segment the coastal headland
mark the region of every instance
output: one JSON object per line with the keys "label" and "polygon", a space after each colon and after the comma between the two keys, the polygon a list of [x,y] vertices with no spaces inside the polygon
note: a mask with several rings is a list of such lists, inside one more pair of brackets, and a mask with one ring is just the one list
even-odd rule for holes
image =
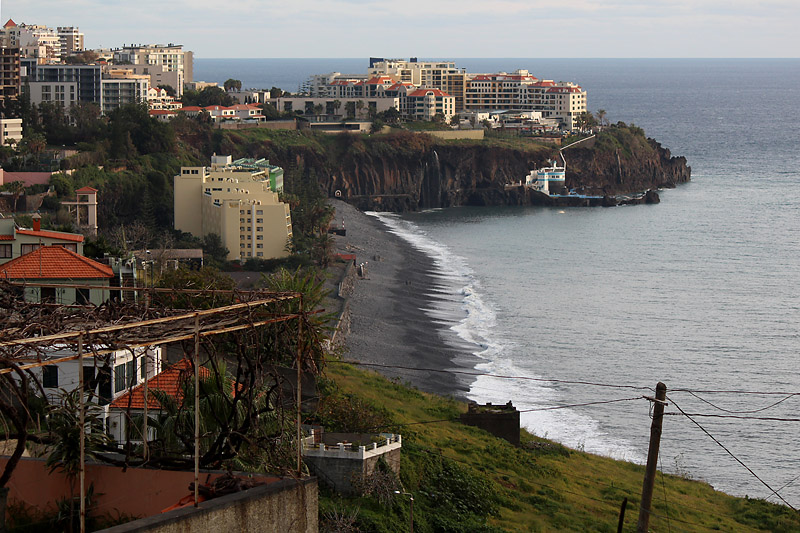
{"label": "coastal headland", "polygon": [[[530,170],[544,166],[558,155],[558,149],[529,138],[501,138],[478,141],[445,141],[423,134],[399,130],[388,134],[367,136],[347,134],[318,138],[297,132],[278,137],[277,132],[237,132],[235,139],[228,135],[217,147],[217,152],[239,154],[243,148],[273,160],[291,162],[290,166],[314,177],[328,196],[342,199],[362,210],[401,212],[455,206],[552,205],[553,200],[530,189],[506,187],[523,179]],[[629,195],[641,195],[648,191],[673,187],[690,180],[691,170],[684,157],[676,157],[637,127],[620,124],[603,128],[594,140],[563,151],[567,164],[566,187],[581,194],[611,198]]]}

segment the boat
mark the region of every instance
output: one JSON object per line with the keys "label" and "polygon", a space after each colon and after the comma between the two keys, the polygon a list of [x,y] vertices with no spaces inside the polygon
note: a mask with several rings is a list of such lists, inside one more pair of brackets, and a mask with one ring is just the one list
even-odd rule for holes
{"label": "boat", "polygon": [[565,183],[566,161],[560,151],[559,153],[563,163],[561,167],[556,160],[548,160],[549,166],[547,166],[532,170],[526,177],[525,186],[548,195],[561,193],[565,188]]}

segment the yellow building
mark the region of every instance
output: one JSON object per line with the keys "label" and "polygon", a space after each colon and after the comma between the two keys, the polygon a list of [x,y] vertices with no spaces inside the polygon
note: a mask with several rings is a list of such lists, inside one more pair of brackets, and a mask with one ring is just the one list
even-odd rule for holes
{"label": "yellow building", "polygon": [[228,260],[245,260],[249,258],[267,259],[288,256],[292,229],[289,205],[280,201],[277,192],[272,190],[269,174],[262,169],[246,168],[232,164],[230,156],[213,156],[211,167],[181,167],[181,173],[174,178],[174,228],[202,237],[213,233],[219,235],[223,244],[229,251]]}

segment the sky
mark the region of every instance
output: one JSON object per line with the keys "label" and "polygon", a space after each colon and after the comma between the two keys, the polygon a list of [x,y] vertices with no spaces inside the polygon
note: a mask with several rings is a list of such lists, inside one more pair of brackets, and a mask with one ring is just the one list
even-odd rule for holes
{"label": "sky", "polygon": [[453,0],[190,0],[0,0],[2,24],[10,18],[19,23],[79,27],[84,34],[86,48],[115,47],[133,43],[180,43],[198,58],[308,57],[313,58],[409,57],[450,58],[486,57],[599,58],[702,58],[800,57],[800,2],[796,0]]}

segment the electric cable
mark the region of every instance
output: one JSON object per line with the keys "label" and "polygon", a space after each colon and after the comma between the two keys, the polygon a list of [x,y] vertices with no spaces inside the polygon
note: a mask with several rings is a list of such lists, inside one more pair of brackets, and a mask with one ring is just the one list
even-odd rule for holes
{"label": "electric cable", "polygon": [[735,455],[691,416],[685,413],[677,403],[672,399],[668,397],[668,400],[687,418],[700,429],[735,460],[748,471],[760,482],[771,491],[771,494],[775,494],[781,501],[793,510],[796,511],[798,510],[788,502],[776,491],[767,483],[762,479],[749,467]]}

